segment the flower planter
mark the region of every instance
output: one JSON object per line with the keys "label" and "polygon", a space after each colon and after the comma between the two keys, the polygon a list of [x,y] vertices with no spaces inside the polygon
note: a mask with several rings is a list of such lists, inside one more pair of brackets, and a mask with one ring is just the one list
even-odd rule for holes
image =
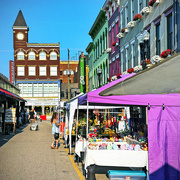
{"label": "flower planter", "polygon": [[160,2],[160,0],[156,0],[153,6],[157,6]]}
{"label": "flower planter", "polygon": [[128,29],[125,29],[125,33],[128,33]]}
{"label": "flower planter", "polygon": [[130,21],[127,25],[128,28],[133,28],[135,25],[135,21]]}
{"label": "flower planter", "polygon": [[118,33],[117,36],[119,38],[123,38],[123,33]]}
{"label": "flower planter", "polygon": [[134,16],[133,21],[137,21],[142,19],[142,15],[140,14],[138,14]]}
{"label": "flower planter", "polygon": [[141,11],[140,13],[143,15],[145,14],[145,15],[149,14],[150,10],[149,12],[149,7],[144,7]]}
{"label": "flower planter", "polygon": [[108,53],[110,53],[111,52],[111,48],[107,48],[106,51]]}

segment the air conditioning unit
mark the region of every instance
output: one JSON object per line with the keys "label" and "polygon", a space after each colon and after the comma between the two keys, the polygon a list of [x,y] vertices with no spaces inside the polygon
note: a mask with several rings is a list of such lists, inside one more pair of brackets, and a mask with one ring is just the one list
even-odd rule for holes
{"label": "air conditioning unit", "polygon": [[117,34],[118,39],[119,38],[123,38],[123,32],[122,34],[121,32]]}
{"label": "air conditioning unit", "polygon": [[131,28],[135,26],[135,21],[130,21],[127,25],[128,28]]}
{"label": "air conditioning unit", "polygon": [[106,51],[108,53],[110,53],[111,52],[111,48],[107,48]]}

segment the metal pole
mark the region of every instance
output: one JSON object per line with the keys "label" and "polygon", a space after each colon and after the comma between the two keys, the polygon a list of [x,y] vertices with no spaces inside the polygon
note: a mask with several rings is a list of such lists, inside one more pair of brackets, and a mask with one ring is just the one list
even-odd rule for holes
{"label": "metal pole", "polygon": [[70,83],[69,85],[70,76],[69,63],[69,52],[70,52],[68,48],[68,100],[70,100]]}
{"label": "metal pole", "polygon": [[89,114],[89,108],[88,110],[89,106],[88,108],[89,104],[87,100],[87,119],[86,132],[86,138],[88,141],[88,119],[89,117],[88,118]]}
{"label": "metal pole", "polygon": [[78,122],[79,110],[78,105],[77,107],[77,115],[76,128],[76,142],[77,140],[77,135],[78,131],[77,133],[78,129]]}

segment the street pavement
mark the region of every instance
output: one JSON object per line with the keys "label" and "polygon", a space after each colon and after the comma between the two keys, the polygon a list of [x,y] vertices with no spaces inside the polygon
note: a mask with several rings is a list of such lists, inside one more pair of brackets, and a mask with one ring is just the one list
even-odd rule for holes
{"label": "street pavement", "polygon": [[70,180],[78,180],[80,179],[73,165],[70,160],[66,151],[62,144],[59,149],[51,149],[50,146],[52,142],[53,138],[51,131],[51,125],[49,121],[44,122],[39,122],[39,131],[30,131],[28,126],[18,129],[16,136],[6,135],[2,135],[0,138],[0,180],[59,180],[63,179]]}

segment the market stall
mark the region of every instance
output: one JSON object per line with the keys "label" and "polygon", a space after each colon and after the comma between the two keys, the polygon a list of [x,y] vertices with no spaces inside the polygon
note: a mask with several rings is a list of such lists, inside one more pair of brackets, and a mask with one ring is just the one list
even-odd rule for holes
{"label": "market stall", "polygon": [[149,69],[146,70],[141,73],[134,75],[133,74],[128,77],[128,79],[124,77],[121,78],[118,83],[114,82],[114,86],[107,85],[94,91],[87,93],[87,106],[96,103],[102,104],[101,103],[121,105],[128,106],[137,106],[146,107],[147,111],[148,129],[148,148],[149,167],[150,179],[157,180],[161,179],[162,180],[168,179],[169,180],[179,179],[180,175],[180,166],[179,162],[180,156],[180,136],[179,132],[180,126],[180,83],[179,79],[180,75],[179,67],[180,67],[179,55],[175,57],[162,62]]}

